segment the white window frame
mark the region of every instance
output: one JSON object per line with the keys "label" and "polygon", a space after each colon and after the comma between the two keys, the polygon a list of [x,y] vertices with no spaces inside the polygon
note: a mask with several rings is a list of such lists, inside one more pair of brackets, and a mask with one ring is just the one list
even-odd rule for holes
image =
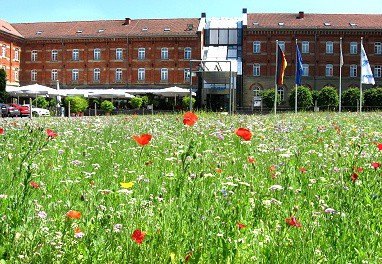
{"label": "white window frame", "polygon": [[117,48],[116,51],[116,60],[123,60],[123,49],[121,48]]}
{"label": "white window frame", "polygon": [[355,55],[358,53],[358,43],[356,42],[350,42],[350,54]]}
{"label": "white window frame", "polygon": [[309,64],[303,64],[302,67],[303,69],[301,77],[302,76],[309,76]]}
{"label": "white window frame", "polygon": [[75,61],[79,61],[79,50],[77,49],[73,49],[72,52],[72,60]]}
{"label": "white window frame", "polygon": [[51,60],[56,62],[57,60],[58,62],[58,50],[52,50],[51,55]]}
{"label": "white window frame", "polygon": [[122,70],[121,68],[117,68],[116,71],[115,80],[118,81],[122,81],[122,73],[123,75]]}
{"label": "white window frame", "polygon": [[78,81],[79,79],[79,70],[77,69],[72,69],[72,81]]}
{"label": "white window frame", "polygon": [[19,61],[19,50],[17,47],[15,50],[15,55],[14,59],[15,61]]}
{"label": "white window frame", "polygon": [[96,81],[100,81],[100,72],[101,72],[99,68],[95,68],[93,72],[93,80]]}
{"label": "white window frame", "polygon": [[14,77],[15,81],[19,81],[19,69],[17,68],[15,68],[14,73]]}
{"label": "white window frame", "polygon": [[333,75],[333,64],[326,64],[325,75],[327,77],[332,77]]}
{"label": "white window frame", "polygon": [[33,69],[32,71],[31,69],[31,81],[37,81],[37,70]]}
{"label": "white window frame", "polygon": [[304,54],[308,54],[310,53],[309,48],[309,41],[302,41],[301,49],[301,53]]}
{"label": "white window frame", "polygon": [[333,54],[333,43],[332,41],[328,41],[327,43],[326,41],[326,54]]}
{"label": "white window frame", "polygon": [[252,70],[253,76],[257,77],[261,75],[260,74],[261,67],[259,63],[254,63],[253,66],[253,72]]}
{"label": "white window frame", "polygon": [[139,68],[138,71],[138,80],[140,81],[144,81],[145,79],[145,68]]}
{"label": "white window frame", "polygon": [[380,65],[375,65],[374,68],[374,76],[375,78],[379,78],[382,77],[382,66]]}
{"label": "white window frame", "polygon": [[192,56],[192,51],[191,47],[185,47],[184,50],[184,59],[186,60],[190,60]]}
{"label": "white window frame", "polygon": [[253,90],[252,90],[254,98],[255,97],[257,97],[261,95],[261,88],[258,86],[254,86]]}
{"label": "white window frame", "polygon": [[285,97],[285,90],[283,86],[279,86],[277,90],[277,92],[280,96],[281,101],[284,101]]}
{"label": "white window frame", "polygon": [[37,50],[32,50],[31,55],[31,61],[33,62],[37,61]]}
{"label": "white window frame", "polygon": [[97,48],[95,49],[94,50],[94,60],[95,60],[99,61],[101,58],[101,49]]}
{"label": "white window frame", "polygon": [[52,69],[51,74],[51,80],[54,81],[58,80],[58,70],[56,69]]}
{"label": "white window frame", "polygon": [[4,58],[5,58],[7,53],[6,50],[7,50],[6,45],[2,45],[2,55],[0,55]]}
{"label": "white window frame", "polygon": [[138,60],[145,60],[145,48],[138,48]]}
{"label": "white window frame", "polygon": [[168,79],[168,68],[161,68],[161,81],[167,81]]}
{"label": "white window frame", "polygon": [[161,48],[161,59],[164,60],[168,60],[169,56],[168,55],[168,48],[164,47],[165,48]]}
{"label": "white window frame", "polygon": [[253,53],[259,54],[260,52],[261,54],[261,42],[259,41],[254,41],[253,44]]}
{"label": "white window frame", "polygon": [[353,78],[357,77],[357,69],[358,65],[357,64],[353,64],[351,65],[350,66],[350,77],[354,77]]}
{"label": "white window frame", "polygon": [[190,68],[185,68],[184,71],[184,80],[187,81],[185,80],[190,80],[190,75],[191,71],[190,73]]}
{"label": "white window frame", "polygon": [[374,45],[374,54],[377,55],[381,55],[382,53],[382,46],[381,42],[375,42]]}

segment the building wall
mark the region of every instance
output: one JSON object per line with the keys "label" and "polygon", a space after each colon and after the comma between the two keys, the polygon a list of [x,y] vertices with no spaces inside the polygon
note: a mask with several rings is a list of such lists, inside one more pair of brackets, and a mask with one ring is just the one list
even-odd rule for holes
{"label": "building wall", "polygon": [[[5,69],[7,78],[7,84],[12,85],[18,85],[21,74],[20,69],[20,63],[22,51],[21,40],[18,39],[5,34],[0,33],[0,67]],[[2,55],[2,47],[5,46],[6,50],[5,58]],[[18,72],[18,79],[15,78],[15,72]],[[16,57],[16,51],[18,54],[18,60]]]}

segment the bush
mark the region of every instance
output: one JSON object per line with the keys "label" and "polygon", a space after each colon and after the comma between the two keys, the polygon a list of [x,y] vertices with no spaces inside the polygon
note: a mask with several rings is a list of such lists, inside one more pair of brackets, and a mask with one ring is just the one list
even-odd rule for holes
{"label": "bush", "polygon": [[142,99],[142,106],[145,107],[149,104],[149,100],[148,96],[147,97],[146,95],[141,97]]}
{"label": "bush", "polygon": [[360,92],[359,88],[353,87],[354,88],[349,88],[347,89],[343,92],[342,93],[341,99],[342,103],[341,103],[343,108],[348,110],[355,111],[357,110],[357,105],[359,102]]}
{"label": "bush", "polygon": [[[297,89],[297,107],[301,109],[309,109],[313,104],[313,99],[312,94],[309,88],[303,86],[299,86]],[[294,108],[295,108],[295,92],[296,88],[294,88],[291,92],[289,96],[289,105]]]}
{"label": "bush", "polygon": [[45,98],[46,97],[39,97],[35,98],[32,102],[32,106],[34,106],[40,108],[44,108],[48,107],[49,103]]}
{"label": "bush", "polygon": [[339,103],[339,97],[337,92],[335,88],[330,86],[325,86],[327,87],[322,88],[319,92],[317,100],[318,102],[318,106],[323,107],[327,107],[328,109],[337,107]]}
{"label": "bush", "polygon": [[[182,98],[182,103],[185,108],[188,109],[190,108],[190,98],[189,96],[186,96]],[[196,101],[196,99],[194,98],[191,99],[192,101],[192,105],[193,107]]]}
{"label": "bush", "polygon": [[142,105],[142,100],[143,102],[142,98],[138,97],[135,97],[131,99],[130,102],[129,102],[132,107],[132,108],[136,109],[134,108],[140,108]]}
{"label": "bush", "polygon": [[7,79],[6,76],[6,72],[2,67],[0,70],[0,91],[2,92],[6,92],[6,83]]}
{"label": "bush", "polygon": [[65,98],[65,104],[68,108],[69,101],[70,103],[70,112],[73,113],[78,113],[85,112],[85,111],[88,106],[88,102],[84,97],[76,96],[69,96]]}
{"label": "bush", "polygon": [[382,106],[382,88],[378,87],[380,88],[372,88],[364,91],[363,95],[364,101],[364,106],[375,107]]}
{"label": "bush", "polygon": [[106,100],[102,102],[101,105],[101,109],[107,113],[113,112],[112,111],[114,108],[114,106],[112,102],[110,101]]}
{"label": "bush", "polygon": [[[262,102],[265,106],[269,108],[273,108],[274,106],[275,92],[274,87],[273,89],[269,89],[262,91],[261,96],[262,94]],[[281,101],[281,97],[278,93],[277,95],[277,103],[279,106]]]}

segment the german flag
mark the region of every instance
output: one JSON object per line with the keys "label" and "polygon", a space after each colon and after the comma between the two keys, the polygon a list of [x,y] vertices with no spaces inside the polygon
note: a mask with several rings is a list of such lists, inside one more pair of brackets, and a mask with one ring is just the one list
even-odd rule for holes
{"label": "german flag", "polygon": [[287,63],[284,52],[281,49],[279,45],[278,46],[277,63],[276,68],[277,66],[276,72],[277,80],[277,84],[279,85],[283,85],[283,83],[285,68],[287,67]]}

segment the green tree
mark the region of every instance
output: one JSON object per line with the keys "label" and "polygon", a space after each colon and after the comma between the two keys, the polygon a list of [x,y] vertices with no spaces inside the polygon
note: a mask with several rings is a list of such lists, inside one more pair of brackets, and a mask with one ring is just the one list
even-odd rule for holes
{"label": "green tree", "polygon": [[[183,96],[182,102],[183,106],[187,109],[191,108],[190,107],[190,97],[189,96],[185,96],[184,98]],[[196,101],[196,99],[194,98],[191,99],[192,101],[192,102],[193,107]]]}
{"label": "green tree", "polygon": [[[305,110],[310,108],[313,104],[313,99],[312,94],[309,88],[303,86],[299,86],[298,88],[297,86],[297,106],[299,109],[303,109]],[[295,108],[295,94],[296,88],[293,88],[289,96],[289,105],[294,108]]]}
{"label": "green tree", "polygon": [[134,109],[136,108],[140,108],[142,105],[142,98],[138,97],[135,97],[131,99],[129,103],[130,103],[130,104]]}
{"label": "green tree", "polygon": [[[273,88],[271,89],[269,89],[262,91],[261,96],[262,94],[262,102],[265,106],[269,108],[273,108],[274,107],[275,95],[275,89]],[[280,94],[277,94],[277,103],[279,106],[281,102],[281,98]]]}
{"label": "green tree", "polygon": [[45,97],[39,97],[35,98],[32,102],[32,106],[34,106],[40,108],[45,108],[49,106],[49,102],[47,101]]}
{"label": "green tree", "polygon": [[325,86],[327,87],[323,87],[319,92],[317,100],[318,102],[318,106],[323,107],[327,107],[328,111],[329,110],[338,106],[339,102],[339,97],[337,92],[335,88],[330,86]]}
{"label": "green tree", "polygon": [[376,88],[374,88],[368,89],[363,92],[364,102],[364,106],[371,107],[381,107],[382,105],[382,88],[380,87]]}
{"label": "green tree", "polygon": [[357,109],[357,105],[359,102],[360,95],[360,91],[359,88],[355,87],[351,88],[349,88],[342,92],[341,101],[342,108],[347,110],[356,111]]}
{"label": "green tree", "polygon": [[114,108],[114,106],[112,102],[107,100],[106,100],[102,102],[101,105],[101,109],[105,111],[105,113],[111,113]]}
{"label": "green tree", "polygon": [[142,106],[145,107],[149,104],[149,98],[146,94],[145,96],[140,97],[142,98]]}
{"label": "green tree", "polygon": [[5,70],[1,68],[0,71],[0,102],[7,103],[10,97],[8,92],[6,92],[6,83],[7,79],[6,76],[6,72]]}
{"label": "green tree", "polygon": [[84,113],[88,106],[88,102],[84,97],[78,96],[67,96],[64,101],[67,108],[68,107],[70,101],[70,112],[73,113]]}

